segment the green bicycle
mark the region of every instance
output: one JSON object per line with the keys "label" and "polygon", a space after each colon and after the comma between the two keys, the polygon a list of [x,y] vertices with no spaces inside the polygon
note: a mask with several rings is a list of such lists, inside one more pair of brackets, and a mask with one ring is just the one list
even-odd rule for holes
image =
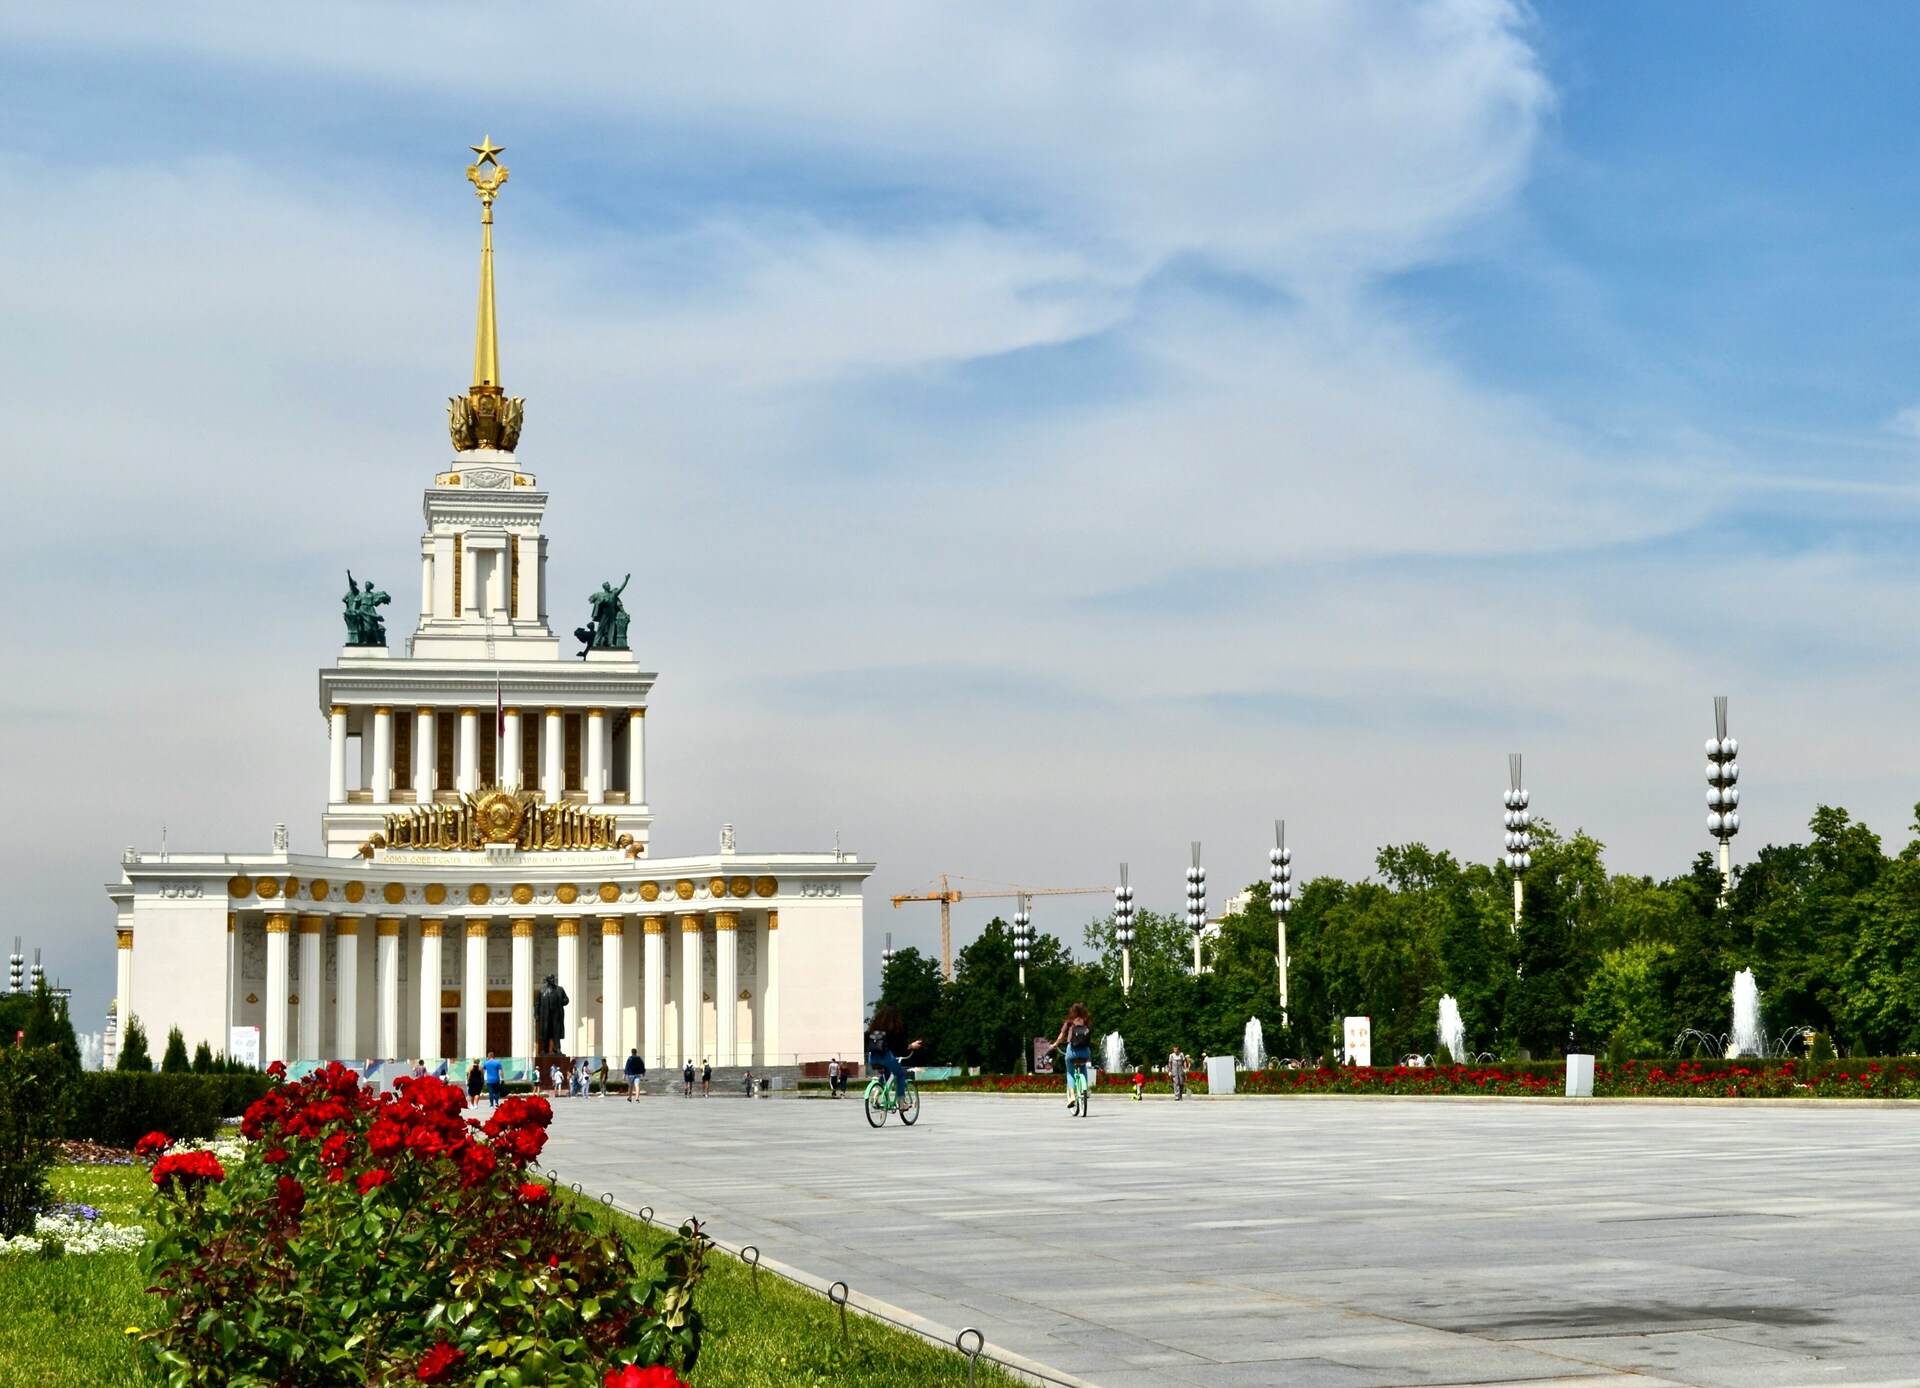
{"label": "green bicycle", "polygon": [[1091,1067],[1090,1063],[1069,1061],[1067,1068],[1067,1084],[1070,1106],[1077,1117],[1087,1117],[1092,1082],[1091,1077]]}
{"label": "green bicycle", "polygon": [[875,1128],[883,1126],[890,1113],[897,1113],[902,1123],[909,1126],[916,1122],[920,1112],[917,1086],[911,1074],[906,1077],[904,1098],[897,1098],[893,1078],[883,1071],[871,1077],[864,1093],[865,1114],[870,1125]]}

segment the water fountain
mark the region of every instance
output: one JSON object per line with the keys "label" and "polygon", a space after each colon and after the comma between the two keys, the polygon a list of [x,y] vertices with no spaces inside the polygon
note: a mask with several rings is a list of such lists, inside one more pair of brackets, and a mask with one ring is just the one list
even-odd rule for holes
{"label": "water fountain", "polygon": [[1764,1056],[1765,1040],[1762,1025],[1759,991],[1751,969],[1743,969],[1735,974],[1733,981],[1733,1026],[1726,1054],[1729,1059],[1745,1055]]}
{"label": "water fountain", "polygon": [[1468,1063],[1471,1058],[1467,1053],[1464,1026],[1456,1000],[1450,995],[1443,995],[1438,1003],[1437,1038],[1440,1045],[1445,1048],[1456,1064]]}
{"label": "water fountain", "polygon": [[1120,1033],[1116,1031],[1107,1034],[1104,1039],[1103,1050],[1104,1071],[1109,1074],[1117,1074],[1124,1073],[1128,1066],[1127,1053]]}
{"label": "water fountain", "polygon": [[1244,1031],[1241,1058],[1246,1069],[1253,1071],[1264,1070],[1267,1059],[1267,1054],[1264,1044],[1262,1024],[1256,1016],[1247,1021]]}

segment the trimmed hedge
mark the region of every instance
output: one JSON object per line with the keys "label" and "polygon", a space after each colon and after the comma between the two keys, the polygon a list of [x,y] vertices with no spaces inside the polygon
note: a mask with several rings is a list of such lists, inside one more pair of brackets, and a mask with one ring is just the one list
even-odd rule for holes
{"label": "trimmed hedge", "polygon": [[212,1138],[223,1118],[239,1115],[275,1083],[269,1076],[258,1072],[218,1075],[91,1071],[81,1073],[74,1091],[73,1110],[65,1131],[68,1138],[127,1148],[151,1131],[162,1131],[175,1138]]}

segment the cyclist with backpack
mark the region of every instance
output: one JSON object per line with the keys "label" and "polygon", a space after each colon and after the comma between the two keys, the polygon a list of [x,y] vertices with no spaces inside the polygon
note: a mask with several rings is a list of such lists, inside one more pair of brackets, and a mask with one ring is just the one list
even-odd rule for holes
{"label": "cyclist with backpack", "polygon": [[902,1051],[909,1054],[923,1046],[922,1040],[916,1039],[903,1047],[905,1036],[904,1022],[897,1007],[887,1002],[877,1007],[867,1026],[866,1039],[869,1063],[874,1067],[890,1075],[894,1080],[897,1102],[905,1103],[907,1074],[901,1058]]}
{"label": "cyclist with backpack", "polygon": [[1070,1006],[1054,1043],[1055,1048],[1064,1047],[1068,1083],[1069,1109],[1075,1106],[1071,1081],[1077,1069],[1083,1072],[1090,1066],[1091,1056],[1092,1030],[1090,1014],[1084,1003],[1076,1002]]}

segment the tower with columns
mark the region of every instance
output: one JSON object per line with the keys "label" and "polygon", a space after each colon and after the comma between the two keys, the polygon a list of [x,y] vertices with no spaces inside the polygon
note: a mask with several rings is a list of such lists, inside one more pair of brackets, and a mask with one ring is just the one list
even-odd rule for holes
{"label": "tower with columns", "polygon": [[595,605],[618,620],[590,623],[583,653],[566,652],[550,625],[544,491],[517,455],[525,403],[502,389],[493,286],[492,211],[508,172],[486,139],[467,175],[482,203],[482,257],[473,385],[449,404],[454,455],[424,489],[419,619],[404,648],[350,643],[318,677],[318,701],[326,732],[327,792],[317,856],[291,853],[280,830],[265,853],[126,852],[114,886],[119,1018],[138,1017],[151,1035],[179,1025],[188,1043],[302,1067],[329,1059],[459,1062],[491,1052],[526,1062],[534,1046],[533,996],[549,973],[568,994],[567,1051],[619,1060],[637,1048],[651,1067],[711,1059],[716,1066],[779,1066],[859,1052],[864,886],[873,866],[842,852],[740,852],[729,828],[712,854],[655,859],[646,776],[646,715],[655,679],[630,650],[623,604]]}

